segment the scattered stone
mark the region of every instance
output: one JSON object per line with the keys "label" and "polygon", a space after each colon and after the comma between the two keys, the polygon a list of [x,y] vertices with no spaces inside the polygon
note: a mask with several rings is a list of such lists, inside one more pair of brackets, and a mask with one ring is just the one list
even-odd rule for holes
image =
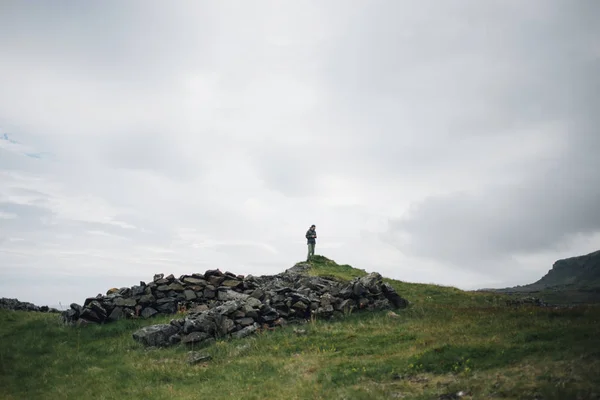
{"label": "scattered stone", "polygon": [[213,358],[209,355],[205,354],[199,352],[191,351],[189,352],[188,353],[187,360],[188,364],[193,365],[194,365],[201,362],[205,362],[210,360]]}

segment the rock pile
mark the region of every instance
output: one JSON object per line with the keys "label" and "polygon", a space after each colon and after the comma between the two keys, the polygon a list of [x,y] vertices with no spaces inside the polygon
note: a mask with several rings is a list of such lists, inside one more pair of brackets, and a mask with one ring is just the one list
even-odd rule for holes
{"label": "rock pile", "polygon": [[60,311],[54,308],[51,308],[47,306],[37,306],[31,303],[27,302],[22,302],[17,299],[4,298],[0,298],[0,308],[3,309],[23,311],[44,312],[58,313]]}
{"label": "rock pile", "polygon": [[[330,279],[301,275],[292,269],[275,276],[251,277],[240,280],[238,285],[229,284],[223,285],[226,281],[221,282],[216,291],[217,300],[211,304],[203,304],[191,309],[185,317],[171,320],[169,324],[162,324],[145,327],[135,332],[132,337],[146,346],[166,346],[178,343],[191,344],[204,344],[223,337],[245,337],[262,328],[271,328],[295,321],[304,321],[312,316],[327,319],[336,316],[340,316],[355,309],[376,310],[380,309],[403,308],[407,306],[407,301],[399,296],[391,286],[382,282],[382,276],[375,272],[347,283],[343,283]],[[251,287],[244,289],[246,285]]]}
{"label": "rock pile", "polygon": [[375,273],[343,283],[336,280],[305,275],[308,265],[299,264],[278,275],[262,276],[244,276],[218,270],[209,270],[202,274],[183,275],[177,279],[172,274],[166,277],[162,274],[155,275],[151,283],[141,282],[137,286],[111,289],[104,295],[87,298],[82,306],[73,303],[62,315],[66,323],[104,323],[124,318],[149,318],[159,314],[168,315],[184,309],[187,313],[185,318],[175,319],[169,324],[149,326],[135,333],[134,338],[149,346],[163,346],[179,342],[195,343],[222,336],[233,335],[240,337],[251,333],[263,326],[274,327],[295,320],[305,320],[313,317],[328,318],[358,309],[375,310],[407,307],[407,301],[398,295],[392,287],[382,281],[381,275]]}

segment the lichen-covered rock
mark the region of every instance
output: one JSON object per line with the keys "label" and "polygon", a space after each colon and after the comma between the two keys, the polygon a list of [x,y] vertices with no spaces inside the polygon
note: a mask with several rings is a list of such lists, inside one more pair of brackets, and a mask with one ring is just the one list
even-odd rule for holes
{"label": "lichen-covered rock", "polygon": [[242,281],[236,278],[237,279],[233,279],[229,278],[231,279],[225,279],[221,284],[221,286],[232,288],[238,287],[242,285]]}
{"label": "lichen-covered rock", "polygon": [[208,314],[208,310],[196,316],[186,318],[182,329],[183,333],[199,332],[203,332],[213,334],[216,330],[215,322],[211,315]]}
{"label": "lichen-covered rock", "polygon": [[197,286],[206,286],[208,283],[205,279],[197,277],[189,276],[182,278],[183,283],[186,284]]}
{"label": "lichen-covered rock", "polygon": [[169,338],[173,335],[178,333],[178,328],[169,324],[160,324],[156,325],[153,325],[142,328],[132,334],[133,339],[141,343],[146,346],[162,347],[170,345]]}
{"label": "lichen-covered rock", "polygon": [[219,290],[218,293],[217,299],[221,301],[242,300],[246,300],[249,296],[248,294],[240,293],[233,290],[228,289],[226,290]]}
{"label": "lichen-covered rock", "polygon": [[114,305],[118,307],[134,307],[136,306],[137,302],[136,300],[132,298],[128,298],[118,297],[113,302]]}
{"label": "lichen-covered rock", "polygon": [[252,324],[254,325],[247,326],[240,330],[233,333],[232,335],[236,338],[243,338],[252,334],[256,332],[258,328],[258,324]]}

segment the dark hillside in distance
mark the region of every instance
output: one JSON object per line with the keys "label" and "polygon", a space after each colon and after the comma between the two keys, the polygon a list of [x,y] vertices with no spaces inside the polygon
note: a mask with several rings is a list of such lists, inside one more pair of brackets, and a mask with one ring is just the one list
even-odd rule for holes
{"label": "dark hillside in distance", "polygon": [[600,303],[600,250],[584,255],[563,259],[556,261],[546,275],[536,282],[528,285],[499,289],[481,289],[481,291],[495,292],[519,295],[533,295],[540,298],[549,303],[562,304],[595,303]]}

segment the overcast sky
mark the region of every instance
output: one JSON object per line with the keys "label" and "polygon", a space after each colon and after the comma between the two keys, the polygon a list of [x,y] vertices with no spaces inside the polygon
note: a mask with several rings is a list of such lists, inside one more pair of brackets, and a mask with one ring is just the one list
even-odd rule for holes
{"label": "overcast sky", "polygon": [[111,287],[132,286],[159,273],[187,274],[215,268],[236,273],[258,275],[279,273],[306,257],[305,232],[312,223],[317,224],[317,254],[404,281],[435,283],[469,289],[532,283],[543,276],[557,259],[600,250],[600,3],[594,0],[412,1],[191,1],[187,2],[121,1],[84,2],[2,0],[0,6],[0,295],[44,305],[78,303]]}

